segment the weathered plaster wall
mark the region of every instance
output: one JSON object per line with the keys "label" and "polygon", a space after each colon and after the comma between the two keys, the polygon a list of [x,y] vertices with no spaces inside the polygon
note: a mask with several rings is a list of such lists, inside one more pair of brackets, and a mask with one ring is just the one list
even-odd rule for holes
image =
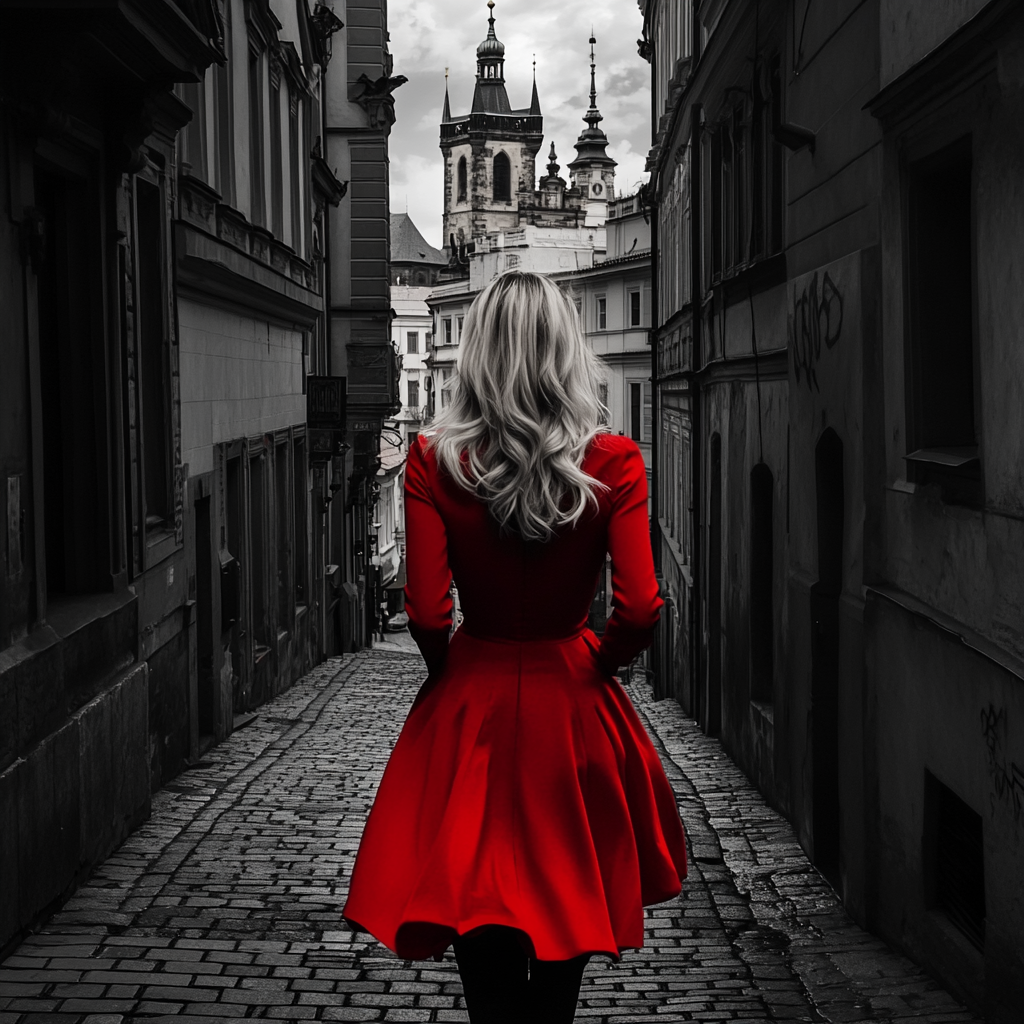
{"label": "weathered plaster wall", "polygon": [[[874,924],[913,955],[925,961],[961,993],[980,1001],[984,991],[988,1021],[1018,1021],[1024,992],[1024,736],[1024,682],[942,630],[884,598],[868,594],[866,664],[872,684],[867,706],[877,739],[872,765],[878,811],[876,845],[872,853],[877,890],[873,904]],[[926,845],[925,770],[953,790],[983,817],[986,917],[984,954],[978,952],[941,912],[933,909],[922,873],[936,850]]]}
{"label": "weathered plaster wall", "polygon": [[880,86],[883,87],[913,66],[986,6],[987,0],[881,0],[880,18],[881,40]]}
{"label": "weathered plaster wall", "polygon": [[264,434],[305,420],[305,398],[302,392],[302,333],[182,298],[179,303],[181,366],[181,403],[183,459],[194,476],[213,469],[213,445],[242,436]]}

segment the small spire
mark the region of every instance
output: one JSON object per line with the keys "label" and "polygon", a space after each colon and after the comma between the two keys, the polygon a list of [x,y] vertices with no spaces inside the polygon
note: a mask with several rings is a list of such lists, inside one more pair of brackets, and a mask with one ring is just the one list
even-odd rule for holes
{"label": "small spire", "polygon": [[442,117],[442,122],[447,122],[451,121],[450,106],[448,87],[449,70],[447,66],[445,69],[445,95],[443,112]]}
{"label": "small spire", "polygon": [[596,95],[596,87],[595,70],[596,64],[594,47],[596,43],[596,38],[592,29],[589,41],[591,47],[590,54],[591,83],[590,98],[590,110],[597,110]]}
{"label": "small spire", "polygon": [[530,115],[540,115],[541,111],[537,86],[536,77],[534,77],[530,110],[529,111]]}
{"label": "small spire", "polygon": [[488,38],[496,38],[494,27],[495,21],[493,11],[495,4],[494,0],[488,0],[489,15],[488,22],[489,23]]}
{"label": "small spire", "polygon": [[560,166],[557,161],[557,159],[554,142],[552,140],[549,155],[549,162],[547,165],[548,173],[550,177],[557,177]]}

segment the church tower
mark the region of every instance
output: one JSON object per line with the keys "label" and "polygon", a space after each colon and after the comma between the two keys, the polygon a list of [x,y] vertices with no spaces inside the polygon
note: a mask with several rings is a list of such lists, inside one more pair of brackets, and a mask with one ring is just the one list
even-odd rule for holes
{"label": "church tower", "polygon": [[573,186],[584,196],[586,207],[586,225],[591,226],[603,225],[607,218],[608,203],[614,198],[614,182],[616,162],[606,152],[609,140],[599,125],[603,118],[597,107],[594,47],[597,39],[592,35],[589,40],[590,46],[590,71],[591,75],[590,106],[583,119],[589,125],[581,133],[575,144],[577,156],[568,166],[571,173]]}
{"label": "church tower", "polygon": [[504,73],[505,48],[495,35],[494,0],[489,0],[488,34],[477,48],[477,75],[471,113],[452,118],[446,81],[445,99],[440,132],[440,145],[444,160],[444,245],[449,248],[453,237],[457,246],[485,234],[516,228],[519,221],[519,191],[534,192],[535,159],[543,141],[543,122],[535,80],[530,107],[512,110],[506,91]]}

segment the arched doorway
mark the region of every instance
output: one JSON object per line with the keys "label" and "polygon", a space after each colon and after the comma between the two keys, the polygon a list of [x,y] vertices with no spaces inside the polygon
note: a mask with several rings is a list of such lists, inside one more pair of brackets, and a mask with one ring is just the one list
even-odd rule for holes
{"label": "arched doorway", "polygon": [[839,601],[842,589],[844,518],[844,474],[842,441],[830,427],[821,436],[815,450],[815,459],[818,580],[811,588],[812,670],[811,704],[812,720],[812,812],[813,858],[816,865],[836,886],[839,881],[840,847],[838,723],[839,673]]}

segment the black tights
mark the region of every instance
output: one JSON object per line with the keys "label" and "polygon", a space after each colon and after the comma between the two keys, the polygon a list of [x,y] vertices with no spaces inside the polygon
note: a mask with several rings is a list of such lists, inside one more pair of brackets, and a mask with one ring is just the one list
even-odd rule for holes
{"label": "black tights", "polygon": [[464,989],[467,1006],[472,1024],[569,1024],[573,1021],[584,969],[590,955],[562,961],[542,961],[529,958],[520,945],[513,929],[494,926],[454,940],[453,946]]}

